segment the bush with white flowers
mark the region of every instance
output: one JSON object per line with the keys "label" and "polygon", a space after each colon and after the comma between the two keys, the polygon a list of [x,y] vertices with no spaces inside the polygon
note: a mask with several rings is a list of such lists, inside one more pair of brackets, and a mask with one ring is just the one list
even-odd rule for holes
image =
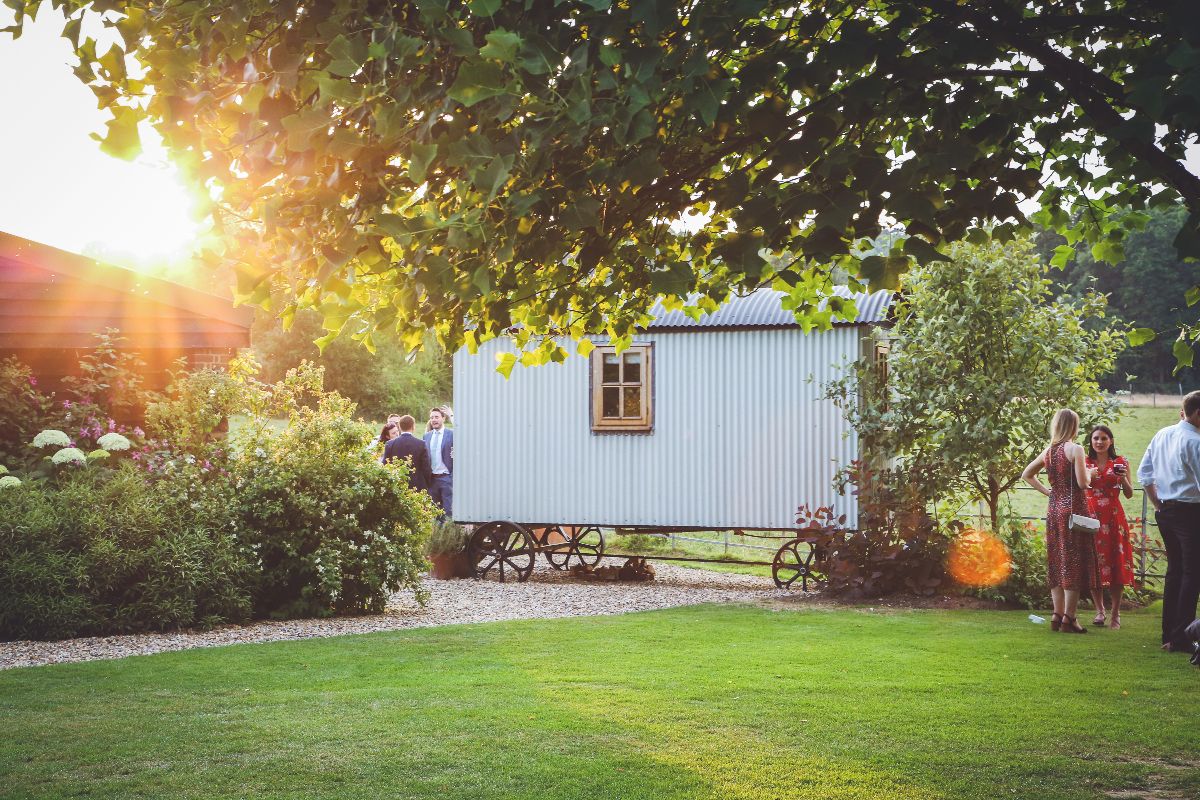
{"label": "bush with white flowers", "polygon": [[21,485],[21,481],[16,476],[10,475],[0,476],[0,489],[4,489],[16,487]]}
{"label": "bush with white flowers", "polygon": [[40,431],[36,436],[32,443],[32,447],[41,448],[48,447],[69,448],[72,444],[70,437],[61,430],[51,429]]}
{"label": "bush with white flowers", "polygon": [[103,434],[97,441],[97,446],[101,449],[111,452],[129,450],[131,446],[130,440],[121,434],[114,432]]}
{"label": "bush with white flowers", "polygon": [[87,455],[80,449],[73,447],[64,447],[56,452],[51,458],[52,463],[59,465],[67,464],[82,465],[87,463]]}

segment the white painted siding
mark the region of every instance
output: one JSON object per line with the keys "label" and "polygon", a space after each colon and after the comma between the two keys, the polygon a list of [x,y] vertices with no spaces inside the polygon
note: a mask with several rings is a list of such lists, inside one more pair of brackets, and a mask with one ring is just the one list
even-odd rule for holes
{"label": "white painted siding", "polygon": [[454,517],[466,523],[502,519],[533,523],[768,529],[793,527],[797,506],[832,504],[856,524],[855,498],[834,496],[833,474],[857,456],[857,439],[835,406],[819,398],[822,384],[834,377],[847,361],[858,356],[864,327],[847,326],[807,336],[795,328],[729,331],[649,332],[635,339],[635,343],[654,342],[654,431],[649,434],[595,434],[591,432],[588,360],[573,355],[566,363],[514,369],[509,380],[495,372],[496,354],[514,349],[506,338],[487,342],[473,356],[462,350],[454,357],[455,463]]}

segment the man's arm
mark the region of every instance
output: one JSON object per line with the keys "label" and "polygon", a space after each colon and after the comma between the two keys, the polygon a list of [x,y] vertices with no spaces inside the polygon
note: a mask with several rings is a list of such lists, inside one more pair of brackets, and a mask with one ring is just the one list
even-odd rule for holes
{"label": "man's arm", "polygon": [[1161,502],[1158,497],[1156,487],[1153,483],[1149,484],[1145,484],[1144,488],[1152,506],[1156,512],[1162,511]]}

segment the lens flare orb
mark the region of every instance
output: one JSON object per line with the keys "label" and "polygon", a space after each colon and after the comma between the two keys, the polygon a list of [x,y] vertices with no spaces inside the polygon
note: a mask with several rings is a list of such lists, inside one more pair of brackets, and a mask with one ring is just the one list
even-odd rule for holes
{"label": "lens flare orb", "polygon": [[965,529],[951,545],[947,560],[947,571],[959,583],[966,586],[981,587],[997,586],[1005,581],[1011,572],[1011,558],[1007,547],[1001,540],[989,533],[972,529]]}

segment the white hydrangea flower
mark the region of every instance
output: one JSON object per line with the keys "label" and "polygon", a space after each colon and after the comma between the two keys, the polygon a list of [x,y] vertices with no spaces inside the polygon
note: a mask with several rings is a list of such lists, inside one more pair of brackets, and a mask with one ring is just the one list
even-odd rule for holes
{"label": "white hydrangea flower", "polygon": [[110,432],[100,437],[97,441],[97,445],[101,448],[108,451],[120,451],[130,449],[131,443],[127,437],[115,432]]}
{"label": "white hydrangea flower", "polygon": [[51,458],[52,463],[61,465],[68,463],[81,464],[85,464],[87,460],[87,456],[82,450],[72,447],[66,447],[56,452]]}
{"label": "white hydrangea flower", "polygon": [[0,465],[0,476],[6,475],[9,471],[6,466]]}
{"label": "white hydrangea flower", "polygon": [[53,446],[61,448],[68,448],[71,442],[69,436],[62,431],[53,429],[48,429],[42,431],[36,435],[32,443],[34,447],[44,447]]}
{"label": "white hydrangea flower", "polygon": [[10,475],[5,475],[0,478],[0,489],[5,489],[21,485],[21,481],[16,476]]}
{"label": "white hydrangea flower", "polygon": [[108,458],[110,454],[107,450],[101,449],[97,449],[87,453],[87,459],[90,461]]}

